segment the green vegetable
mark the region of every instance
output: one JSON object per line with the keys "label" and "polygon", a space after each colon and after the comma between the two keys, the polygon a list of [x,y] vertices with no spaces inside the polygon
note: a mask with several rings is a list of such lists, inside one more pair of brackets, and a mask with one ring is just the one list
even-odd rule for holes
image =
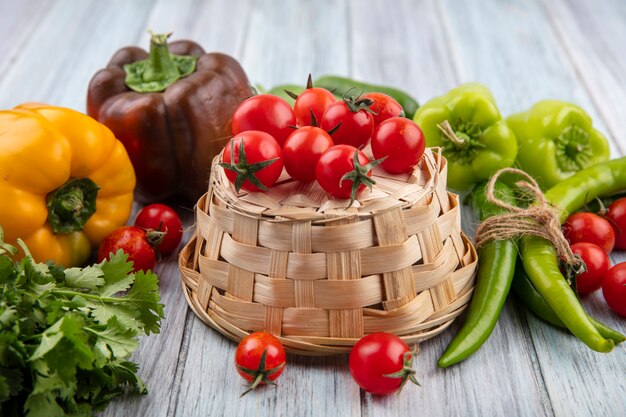
{"label": "green vegetable", "polygon": [[326,75],[315,80],[314,86],[325,88],[332,91],[336,96],[341,97],[351,88],[355,88],[359,93],[363,89],[363,93],[378,92],[386,94],[395,99],[403,107],[406,118],[412,118],[419,107],[418,102],[408,94],[396,88],[371,84],[355,80],[345,77],[330,75]]}
{"label": "green vegetable", "polygon": [[[614,345],[613,340],[608,340],[599,333],[586,314],[574,292],[569,286],[560,271],[555,248],[551,243],[538,237],[526,236],[521,239],[521,251],[524,268],[529,278],[535,287],[569,330],[591,348],[597,351],[606,352],[612,350]],[[602,195],[609,195],[626,189],[626,157],[607,161],[578,172],[550,189],[545,194],[546,201],[559,209],[559,217],[562,223],[573,211],[584,205],[585,202]]]}
{"label": "green vegetable", "polygon": [[[537,290],[530,281],[523,268],[521,262],[518,262],[516,268],[512,286],[515,292],[527,307],[536,315],[542,319],[558,327],[565,328],[566,326],[559,318],[543,297]],[[608,327],[590,316],[588,317],[594,326],[604,338],[611,339],[616,345],[626,340],[626,336],[615,330]]]}
{"label": "green vegetable", "polygon": [[[514,240],[499,240],[490,242],[478,250],[479,260],[477,282],[466,319],[462,327],[449,344],[438,362],[438,366],[443,368],[462,361],[478,350],[488,338],[492,332],[498,319],[511,285],[517,257],[517,249]],[[486,185],[482,184],[475,188],[471,195],[471,200],[474,211],[479,213],[481,221],[494,215],[502,214],[504,210],[488,201],[485,194]],[[512,190],[501,182],[496,182],[495,189],[497,196],[510,204],[514,204],[514,196]]]}
{"label": "green vegetable", "polygon": [[158,333],[163,314],[163,305],[159,303],[157,276],[150,272],[131,273],[132,263],[127,262],[127,255],[120,251],[109,260],[92,266],[66,269],[50,264],[35,263],[23,243],[18,241],[27,255],[17,263],[10,258],[17,250],[3,241],[3,234],[0,226],[0,416],[54,417],[61,416],[90,416],[97,410],[102,410],[111,399],[127,391],[146,393],[146,388],[137,374],[138,365],[127,360],[137,347],[139,333]]}
{"label": "green vegetable", "polygon": [[274,87],[270,89],[267,93],[273,95],[283,98],[285,100],[293,107],[295,99],[291,96],[285,91],[289,91],[297,95],[304,91],[306,87],[298,85],[290,84],[279,85]]}
{"label": "green vegetable", "polygon": [[[448,186],[461,192],[468,190],[475,184],[488,179],[497,170],[513,165],[518,149],[515,135],[502,118],[491,93],[485,86],[475,83],[469,83],[460,86],[439,97],[434,98],[422,105],[415,115],[414,120],[421,128],[424,134],[427,146],[443,146],[443,155],[448,159]],[[446,120],[450,126],[445,125]]]}
{"label": "green vegetable", "polygon": [[609,159],[610,153],[608,142],[602,133],[592,127],[592,121],[589,115],[582,109],[574,104],[555,100],[543,100],[533,105],[530,110],[509,116],[506,121],[516,135],[519,145],[517,160],[519,167],[534,177],[544,190],[551,187],[580,170]]}

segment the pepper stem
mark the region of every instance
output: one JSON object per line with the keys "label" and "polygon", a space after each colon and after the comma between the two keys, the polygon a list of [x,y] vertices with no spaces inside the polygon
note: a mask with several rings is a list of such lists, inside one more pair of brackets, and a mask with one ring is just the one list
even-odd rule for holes
{"label": "pepper stem", "polygon": [[162,81],[172,77],[177,77],[181,75],[169,52],[167,44],[167,40],[172,34],[172,32],[161,34],[156,34],[152,31],[148,31],[151,37],[149,55],[145,69],[143,73],[143,80],[148,82],[153,81]]}
{"label": "pepper stem", "polygon": [[47,196],[48,222],[55,234],[65,234],[84,229],[84,225],[87,221],[96,211],[96,199],[99,188],[90,178],[82,178],[80,179],[70,179],[62,186]]}
{"label": "pepper stem", "polygon": [[453,144],[459,148],[463,148],[468,145],[468,140],[467,135],[464,134],[458,135],[451,126],[448,120],[444,120],[444,121],[438,124],[437,126],[439,129]]}

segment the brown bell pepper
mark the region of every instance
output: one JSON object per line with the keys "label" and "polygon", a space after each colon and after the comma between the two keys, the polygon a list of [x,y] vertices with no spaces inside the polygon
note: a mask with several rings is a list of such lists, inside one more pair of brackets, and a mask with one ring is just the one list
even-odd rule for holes
{"label": "brown bell pepper", "polygon": [[124,145],[135,168],[137,178],[136,199],[144,203],[182,197],[182,201],[194,203],[207,189],[212,159],[219,153],[230,137],[232,115],[240,103],[253,94],[245,72],[234,58],[221,53],[206,53],[197,43],[186,40],[175,41],[168,45],[167,40],[170,34],[158,35],[152,34],[149,53],[139,47],[126,47],[116,52],[106,67],[95,74],[89,85],[87,99],[87,113],[110,128]]}

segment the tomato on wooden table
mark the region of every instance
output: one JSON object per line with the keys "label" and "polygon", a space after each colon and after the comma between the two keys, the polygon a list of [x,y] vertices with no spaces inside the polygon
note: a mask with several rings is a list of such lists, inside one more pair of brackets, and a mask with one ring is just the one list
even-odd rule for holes
{"label": "tomato on wooden table", "polygon": [[261,131],[247,131],[234,136],[224,148],[220,164],[225,170],[226,175],[230,182],[234,184],[236,191],[242,189],[253,192],[265,191],[277,181],[281,174],[283,167],[282,153],[281,148],[277,141],[269,134]]}
{"label": "tomato on wooden table", "polygon": [[385,158],[381,163],[381,167],[386,171],[393,174],[407,173],[412,172],[414,168],[420,161],[425,150],[425,139],[422,131],[418,125],[411,120],[400,117],[394,117],[386,120],[376,127],[371,139],[371,146],[373,155],[376,159]]}
{"label": "tomato on wooden table", "polygon": [[404,117],[405,115],[403,108],[394,98],[386,94],[378,92],[372,92],[363,95],[362,97],[372,100],[373,104],[369,108],[374,112],[373,117],[375,125],[376,126],[388,119],[394,117]]}
{"label": "tomato on wooden table", "polygon": [[563,226],[563,232],[566,239],[572,244],[582,242],[594,243],[599,246],[608,254],[613,250],[615,243],[615,232],[609,221],[593,213],[585,212],[581,213],[575,213],[569,216]]}
{"label": "tomato on wooden table", "polygon": [[282,146],[287,137],[291,134],[296,125],[296,119],[293,110],[287,101],[277,96],[268,94],[259,94],[251,97],[242,102],[233,114],[232,123],[232,134],[235,136],[243,132],[252,130],[265,132],[269,134]]}
{"label": "tomato on wooden table", "polygon": [[355,344],[350,353],[349,360],[350,373],[357,384],[364,390],[372,394],[380,395],[389,394],[400,390],[407,380],[419,385],[414,376],[415,371],[412,367],[412,363],[414,354],[406,343],[397,336],[387,333],[380,332],[366,335]]}
{"label": "tomato on wooden table", "polygon": [[276,337],[269,333],[260,331],[252,333],[244,338],[239,344],[235,353],[235,363],[237,371],[245,380],[249,382],[248,389],[242,395],[242,396],[255,389],[258,385],[270,383],[275,380],[281,375],[285,368],[286,360],[286,356],[284,348],[282,344]]}
{"label": "tomato on wooden table", "polygon": [[176,250],[182,238],[183,230],[182,221],[176,212],[170,207],[166,205],[156,203],[145,206],[140,210],[135,218],[134,225],[147,231],[154,231],[164,233],[163,237],[157,248],[158,252],[163,256],[167,256]]}
{"label": "tomato on wooden table", "polygon": [[601,287],[603,278],[610,268],[610,261],[607,255],[603,249],[592,243],[581,242],[571,245],[572,253],[579,255],[585,264],[586,271],[576,276],[576,290],[581,295],[585,295],[595,291]]}
{"label": "tomato on wooden table", "polygon": [[602,285],[602,290],[604,298],[611,309],[616,313],[623,317],[626,317],[626,263],[622,262],[612,267],[605,276]]}
{"label": "tomato on wooden table", "polygon": [[124,226],[115,230],[104,239],[100,245],[98,251],[98,262],[102,262],[103,260],[108,258],[111,253],[114,254],[121,250],[128,254],[128,260],[133,262],[133,267],[135,272],[142,270],[143,271],[151,270],[155,267],[157,260],[157,256],[153,245],[149,242],[146,231],[138,227],[132,226]]}
{"label": "tomato on wooden table", "polygon": [[304,126],[294,131],[286,140],[282,150],[283,160],[286,171],[294,179],[301,182],[310,182],[316,180],[316,166],[319,159],[328,149],[334,145],[333,141],[330,135],[320,128],[312,126]]}
{"label": "tomato on wooden table", "polygon": [[620,249],[626,249],[626,198],[622,198],[613,202],[609,207],[606,214],[606,217],[614,228],[615,236],[615,248]]}
{"label": "tomato on wooden table", "polygon": [[333,132],[331,135],[335,144],[346,144],[359,148],[366,145],[370,139],[374,129],[374,120],[369,107],[373,102],[369,99],[357,97],[346,97],[330,105],[323,114],[320,126],[323,130]]}

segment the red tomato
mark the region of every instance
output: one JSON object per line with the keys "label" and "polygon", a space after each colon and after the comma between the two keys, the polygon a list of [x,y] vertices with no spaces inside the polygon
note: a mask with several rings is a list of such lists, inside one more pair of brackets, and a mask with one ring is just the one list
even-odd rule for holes
{"label": "red tomato", "polygon": [[[244,395],[250,391],[255,389],[259,384],[264,384],[275,380],[281,375],[284,370],[286,362],[286,355],[282,344],[276,337],[269,333],[265,332],[254,332],[243,339],[239,344],[235,353],[235,363],[237,371],[246,381],[250,382],[248,389],[241,395]],[[265,355],[265,364],[261,364],[261,359]]]}
{"label": "red tomato", "polygon": [[323,114],[329,106],[337,101],[334,95],[329,91],[323,88],[310,87],[300,93],[294,104],[294,112],[298,126],[308,126],[312,125],[311,111],[315,118],[317,125],[321,122]]}
{"label": "red tomato", "polygon": [[412,172],[415,166],[421,159],[425,149],[425,139],[421,129],[411,120],[400,117],[394,117],[386,120],[376,127],[372,136],[371,142],[371,146],[374,157],[378,159],[386,157],[386,159],[381,163],[381,167],[391,174],[398,174]]}
{"label": "red tomato", "polygon": [[593,213],[575,213],[569,217],[563,226],[564,237],[572,244],[580,242],[586,242],[593,243],[599,246],[608,254],[613,250],[615,242],[615,233],[610,223],[605,219]]}
{"label": "red tomato", "polygon": [[585,263],[586,271],[580,274],[576,277],[576,290],[581,295],[585,295],[595,291],[601,287],[603,279],[610,267],[610,261],[607,255],[602,248],[594,244],[585,242],[582,242],[571,245],[572,253],[579,255]]}
{"label": "red tomato", "polygon": [[[413,355],[408,345],[397,336],[382,332],[367,335],[358,341],[350,352],[349,361],[350,373],[357,384],[364,390],[372,394],[383,395],[398,391],[401,387],[404,380],[409,379],[417,384],[413,375],[415,371],[411,368]],[[398,377],[389,377],[389,374],[401,373]]]}
{"label": "red tomato", "polygon": [[320,128],[311,126],[304,126],[293,132],[286,140],[282,150],[283,159],[285,168],[291,177],[298,181],[305,182],[310,182],[315,180],[316,176],[316,165],[321,155],[334,145],[332,140],[329,134]]}
{"label": "red tomato", "polygon": [[362,177],[367,177],[371,176],[371,168],[369,159],[360,151],[354,147],[349,145],[335,145],[327,150],[319,159],[316,168],[316,178],[321,187],[334,198],[343,199],[353,198],[357,196],[352,194],[353,181],[348,179],[340,180],[344,175],[351,172],[356,172],[354,162],[354,155],[358,151],[358,160],[361,167],[361,172],[357,176],[358,186],[356,194],[360,193],[366,186],[367,180]]}
{"label": "red tomato", "polygon": [[250,97],[240,104],[233,115],[232,122],[232,133],[235,136],[245,131],[255,130],[265,132],[271,135],[281,146],[297,124],[294,113],[290,105],[283,99],[277,96],[266,94],[261,94]]}
{"label": "red tomato", "polygon": [[388,119],[394,117],[404,117],[404,111],[401,105],[393,98],[385,94],[377,92],[373,92],[362,95],[364,96],[361,97],[370,99],[374,102],[369,108],[377,114],[373,114],[374,121],[376,126]]}
{"label": "red tomato", "polygon": [[157,246],[157,249],[161,255],[166,256],[174,252],[177,248],[182,238],[183,230],[182,221],[176,212],[168,206],[163,204],[151,204],[142,208],[138,213],[134,221],[134,225],[147,231],[151,231],[164,232],[162,239]]}
{"label": "red tomato", "polygon": [[105,238],[99,246],[98,255],[98,261],[101,262],[108,257],[111,253],[115,254],[121,249],[129,255],[128,260],[133,262],[133,267],[135,272],[142,270],[146,271],[154,268],[156,264],[157,258],[156,253],[152,245],[148,241],[146,235],[146,231],[134,226],[124,226],[115,230]]}
{"label": "red tomato", "polygon": [[620,249],[626,249],[626,198],[621,198],[612,203],[609,207],[606,216],[614,229],[615,235],[615,248]]}
{"label": "red tomato", "polygon": [[[254,192],[266,190],[274,184],[280,176],[283,168],[282,152],[279,144],[271,135],[260,131],[247,131],[233,137],[226,146],[223,152],[221,166],[224,167],[227,178],[234,184],[238,192],[241,187],[245,190]],[[244,167],[239,166],[240,147],[242,143],[246,162]],[[234,151],[234,160],[230,153]]]}
{"label": "red tomato", "polygon": [[337,130],[332,133],[332,137],[335,144],[346,144],[359,148],[367,144],[371,136],[374,129],[374,120],[372,114],[367,111],[367,105],[363,102],[359,103],[360,99],[354,99],[351,98],[337,101],[329,106],[322,117],[320,127],[326,131],[330,131],[335,128],[341,123]]}
{"label": "red tomato", "polygon": [[619,263],[610,269],[604,279],[602,285],[602,289],[603,295],[607,303],[612,310],[621,316],[626,317],[626,263]]}

